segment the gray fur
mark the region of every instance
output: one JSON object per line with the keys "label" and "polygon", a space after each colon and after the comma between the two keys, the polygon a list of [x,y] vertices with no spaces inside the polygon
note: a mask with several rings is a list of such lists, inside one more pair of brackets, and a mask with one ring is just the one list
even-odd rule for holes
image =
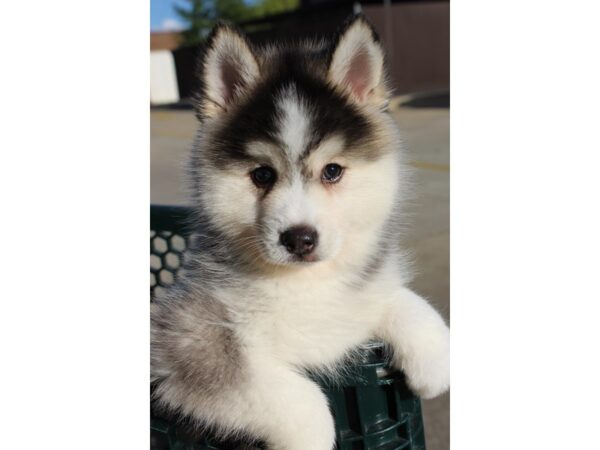
{"label": "gray fur", "polygon": [[[168,406],[183,405],[192,398],[197,402],[206,403],[209,399],[236,384],[243,373],[243,361],[225,306],[205,294],[201,297],[195,295],[187,288],[173,286],[166,297],[158,297],[152,305],[152,381],[157,384],[156,397],[168,402]],[[188,283],[183,279],[182,284]]]}

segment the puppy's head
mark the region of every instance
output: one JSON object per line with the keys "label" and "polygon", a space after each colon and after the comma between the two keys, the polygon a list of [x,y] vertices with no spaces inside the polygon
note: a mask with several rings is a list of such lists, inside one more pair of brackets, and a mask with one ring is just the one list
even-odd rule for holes
{"label": "puppy's head", "polygon": [[287,46],[253,47],[241,32],[227,25],[219,25],[209,38],[200,68],[202,87],[197,106],[197,113],[202,123],[192,161],[194,180],[193,188],[203,214],[239,252],[270,264],[283,265],[307,264],[333,259],[345,251],[349,255],[375,244],[373,237],[393,212],[398,190],[398,138],[395,124],[386,109],[389,94],[385,84],[383,51],[374,31],[364,18],[358,16],[348,22],[333,41]]}

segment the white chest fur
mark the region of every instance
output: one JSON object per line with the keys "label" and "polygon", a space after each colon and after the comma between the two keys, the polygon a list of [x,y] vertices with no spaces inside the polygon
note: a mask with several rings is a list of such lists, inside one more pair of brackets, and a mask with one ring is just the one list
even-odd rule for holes
{"label": "white chest fur", "polygon": [[381,281],[359,289],[338,278],[330,278],[295,280],[265,280],[257,284],[247,301],[250,306],[245,309],[239,330],[239,335],[251,351],[266,352],[281,360],[291,364],[307,367],[331,364],[342,357],[351,348],[369,339],[381,318],[384,310],[384,299],[379,288]]}

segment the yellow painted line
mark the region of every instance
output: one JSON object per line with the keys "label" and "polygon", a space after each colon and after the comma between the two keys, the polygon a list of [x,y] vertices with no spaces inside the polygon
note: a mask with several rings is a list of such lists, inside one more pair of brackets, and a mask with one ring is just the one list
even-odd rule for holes
{"label": "yellow painted line", "polygon": [[446,173],[450,171],[450,165],[432,163],[419,161],[410,161],[409,164],[413,167],[420,169],[429,170],[440,172],[444,172]]}

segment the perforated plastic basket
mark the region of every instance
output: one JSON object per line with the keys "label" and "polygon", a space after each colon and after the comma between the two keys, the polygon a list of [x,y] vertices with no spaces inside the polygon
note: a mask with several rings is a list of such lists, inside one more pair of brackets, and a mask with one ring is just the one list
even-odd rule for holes
{"label": "perforated plastic basket", "polygon": [[[368,343],[361,349],[360,356],[354,365],[348,367],[344,379],[335,381],[319,378],[315,378],[329,398],[331,409],[335,419],[337,440],[337,449],[342,450],[425,450],[424,432],[420,402],[407,388],[402,374],[390,369],[381,343]],[[187,208],[171,206],[151,206],[151,297],[157,289],[164,289],[174,281],[189,239],[190,231],[187,225],[190,212]],[[153,408],[151,420],[151,450],[223,450],[265,448],[260,444],[248,445],[241,441],[217,441],[190,426],[185,419],[166,417]]]}

